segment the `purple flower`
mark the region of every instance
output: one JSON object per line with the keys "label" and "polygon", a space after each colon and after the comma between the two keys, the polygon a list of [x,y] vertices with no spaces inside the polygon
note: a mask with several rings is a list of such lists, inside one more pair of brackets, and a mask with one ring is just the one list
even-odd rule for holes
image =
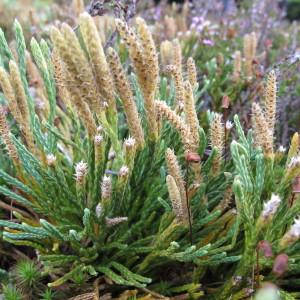
{"label": "purple flower", "polygon": [[214,41],[208,39],[204,39],[203,42],[204,45],[210,46],[214,46]]}

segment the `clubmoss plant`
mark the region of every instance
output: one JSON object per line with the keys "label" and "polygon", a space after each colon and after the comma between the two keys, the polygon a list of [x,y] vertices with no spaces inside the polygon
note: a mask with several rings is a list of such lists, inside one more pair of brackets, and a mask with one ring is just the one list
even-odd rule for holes
{"label": "clubmoss plant", "polygon": [[[264,279],[279,284],[282,277],[292,281],[299,272],[299,204],[292,188],[294,180],[300,173],[298,134],[294,135],[288,155],[277,152],[274,147],[276,100],[274,72],[267,79],[266,96],[261,105],[253,102],[252,111],[253,128],[245,132],[237,114],[225,133],[224,117],[220,113],[208,111],[203,126],[199,114],[202,95],[207,83],[195,83],[195,69],[190,58],[186,83],[183,68],[183,54],[178,40],[173,43],[172,66],[172,78],[165,78],[158,64],[158,55],[151,32],[143,19],[137,18],[135,27],[120,19],[115,20],[117,29],[127,48],[129,60],[117,53],[123,49],[119,43],[105,53],[92,18],[86,14],[80,14],[78,31],[66,24],[50,29],[50,41],[31,41],[31,53],[40,75],[48,110],[40,114],[34,98],[29,92],[28,71],[26,67],[26,48],[20,25],[15,24],[17,51],[17,58],[13,57],[4,38],[0,39],[3,66],[0,79],[5,101],[0,111],[0,132],[7,158],[14,166],[13,172],[0,169],[1,186],[0,191],[15,209],[10,220],[2,219],[3,239],[11,244],[36,249],[39,264],[49,288],[61,289],[67,298],[73,292],[88,295],[110,294],[115,298],[130,288],[147,297],[177,296],[197,299],[204,295],[208,299],[241,299],[251,296]],[[271,245],[273,256],[260,255],[261,240]],[[209,69],[214,72],[225,64],[220,61],[208,61]],[[254,59],[256,46],[255,36],[251,35],[250,57]],[[278,263],[284,259],[285,265],[278,278]],[[27,113],[16,114],[17,108]],[[19,126],[19,114],[23,123]],[[29,275],[26,282],[31,283]]]}

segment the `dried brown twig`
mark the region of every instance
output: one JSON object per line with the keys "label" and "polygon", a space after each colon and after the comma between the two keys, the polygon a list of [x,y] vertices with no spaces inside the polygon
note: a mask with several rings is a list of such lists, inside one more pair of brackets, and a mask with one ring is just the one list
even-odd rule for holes
{"label": "dried brown twig", "polygon": [[[112,10],[113,13],[116,18],[120,18],[127,22],[135,16],[138,0],[92,0],[88,7],[88,13],[93,17],[97,16],[101,16],[107,13]],[[105,51],[110,47],[111,47],[115,40],[117,35],[116,29],[110,36],[104,46]]]}

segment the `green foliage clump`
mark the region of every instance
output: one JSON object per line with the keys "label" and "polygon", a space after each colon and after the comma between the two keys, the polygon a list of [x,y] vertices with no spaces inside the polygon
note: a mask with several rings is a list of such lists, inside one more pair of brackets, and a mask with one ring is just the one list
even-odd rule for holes
{"label": "green foliage clump", "polygon": [[10,300],[22,300],[22,296],[21,292],[20,292],[13,286],[5,286],[3,289],[3,294],[5,298],[5,299]]}
{"label": "green foliage clump", "polygon": [[[149,48],[153,39],[145,27],[139,27],[137,33],[131,28],[121,26],[121,36],[126,41],[134,72],[126,71],[123,77],[114,76],[113,88],[119,78],[124,83],[113,91],[106,89],[114,69],[108,67],[100,40],[81,27],[75,32],[64,23],[61,30],[53,29],[51,41],[31,41],[31,51],[35,65],[26,54],[26,46],[21,26],[15,21],[16,58],[12,53],[3,34],[0,35],[1,69],[9,76],[15,97],[8,97],[2,80],[3,96],[11,117],[16,117],[12,102],[27,103],[28,120],[10,124],[15,133],[9,132],[7,119],[1,109],[0,131],[13,171],[0,169],[0,193],[13,201],[13,206],[19,209],[13,212],[14,220],[0,220],[4,240],[14,245],[33,248],[37,253],[38,265],[29,261],[20,261],[12,272],[12,280],[16,287],[8,285],[2,290],[8,299],[21,299],[21,294],[50,299],[57,297],[51,292],[61,286],[66,286],[63,297],[79,291],[98,293],[99,281],[103,282],[105,292],[117,296],[127,289],[136,289],[144,294],[185,295],[191,299],[242,299],[251,296],[263,281],[271,281],[284,287],[289,281],[299,286],[299,220],[295,221],[300,209],[292,181],[300,175],[298,151],[299,137],[294,135],[288,155],[274,149],[265,151],[260,132],[268,132],[263,138],[274,140],[273,133],[261,127],[260,118],[248,132],[243,129],[239,117],[235,115],[232,123],[226,123],[226,131],[220,114],[207,111],[200,117],[205,121],[192,136],[188,109],[197,110],[196,117],[203,104],[201,97],[208,87],[208,83],[195,84],[190,95],[186,83],[183,90],[177,73],[170,80],[156,70],[147,68],[157,59],[155,49]],[[146,143],[137,149],[131,136],[129,105],[136,106]],[[29,61],[36,68],[39,85],[31,93]],[[155,114],[158,131],[156,137],[148,133],[153,131],[149,122],[151,112]],[[214,77],[217,71],[216,60],[207,62],[208,76]],[[96,52],[102,60],[100,71],[92,59]],[[18,65],[19,76],[13,77],[11,60]],[[154,113],[145,109],[147,100],[155,103]],[[131,103],[130,92],[120,93],[129,79],[129,86],[133,95]],[[279,265],[282,253],[288,256],[288,262]],[[215,95],[219,85],[214,87],[211,79],[210,92]],[[153,86],[149,93],[149,82],[157,71]],[[224,67],[227,77],[233,68]],[[114,104],[109,102],[110,91],[114,97]],[[289,299],[289,294],[282,291],[283,299]],[[32,134],[33,146],[26,132]],[[169,175],[175,180],[165,182]],[[219,111],[221,103],[214,102]],[[132,49],[132,45],[141,47]]]}

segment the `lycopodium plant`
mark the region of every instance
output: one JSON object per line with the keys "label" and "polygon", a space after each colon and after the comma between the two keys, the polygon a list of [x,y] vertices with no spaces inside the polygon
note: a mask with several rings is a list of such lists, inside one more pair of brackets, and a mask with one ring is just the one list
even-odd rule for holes
{"label": "lycopodium plant", "polygon": [[[207,112],[210,128],[202,128],[198,118],[201,88],[197,82],[196,70],[193,59],[189,57],[186,68],[178,40],[172,44],[174,56],[164,70],[159,69],[159,56],[150,30],[142,18],[136,18],[134,27],[119,19],[115,20],[116,28],[127,49],[128,62],[121,60],[118,53],[119,43],[105,52],[93,18],[84,12],[79,18],[79,24],[75,31],[66,24],[51,28],[50,41],[31,39],[30,50],[26,50],[21,26],[15,21],[16,49],[11,49],[0,30],[0,49],[1,57],[0,80],[5,102],[0,109],[0,131],[7,158],[14,167],[11,173],[1,168],[0,177],[4,183],[0,189],[15,209],[11,220],[1,220],[4,240],[16,245],[28,246],[36,250],[38,260],[51,288],[62,285],[79,287],[94,282],[94,294],[99,296],[100,280],[106,281],[105,289],[117,296],[123,289],[134,288],[145,294],[150,293],[154,297],[165,295],[182,294],[194,300],[202,296],[218,299],[242,299],[259,287],[263,275],[276,283],[277,276],[294,274],[299,263],[296,253],[299,234],[298,221],[293,225],[299,209],[295,191],[292,195],[291,183],[299,173],[298,135],[294,136],[288,156],[274,150],[274,127],[276,108],[276,73],[270,73],[266,83],[266,95],[261,104],[253,103],[253,128],[246,136],[236,115],[234,121],[236,130],[235,141],[231,141],[232,123],[227,123],[224,127],[222,114]],[[286,255],[290,261],[283,271],[276,269],[275,255]],[[261,255],[261,240],[272,249],[272,255]],[[230,143],[231,155],[227,151]]]}

